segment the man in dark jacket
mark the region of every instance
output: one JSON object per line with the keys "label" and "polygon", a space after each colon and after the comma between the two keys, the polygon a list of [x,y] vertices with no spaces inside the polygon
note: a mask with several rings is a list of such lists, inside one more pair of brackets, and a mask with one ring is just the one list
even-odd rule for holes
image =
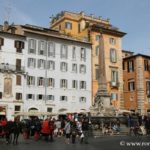
{"label": "man in dark jacket", "polygon": [[13,126],[13,136],[14,134],[13,139],[13,144],[18,144],[18,138],[20,133],[22,129],[21,124],[18,118],[14,121]]}
{"label": "man in dark jacket", "polygon": [[89,122],[88,118],[84,118],[82,124],[82,132],[83,130],[84,139],[83,139],[85,144],[88,144],[88,140],[89,132],[88,134],[89,128]]}

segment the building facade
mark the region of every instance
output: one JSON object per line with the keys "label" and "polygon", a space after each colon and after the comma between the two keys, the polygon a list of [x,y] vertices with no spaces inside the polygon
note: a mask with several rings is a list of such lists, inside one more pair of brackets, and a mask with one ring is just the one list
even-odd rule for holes
{"label": "building facade", "polygon": [[[61,114],[62,113],[76,113],[85,112],[89,111],[91,104],[91,45],[89,42],[85,42],[65,36],[64,36],[56,31],[41,27],[34,26],[30,25],[20,25],[15,27],[15,34],[18,35],[19,41],[21,38],[19,37],[25,37],[23,48],[23,53],[16,54],[16,48],[12,48],[12,44],[16,39],[14,34],[8,33],[14,38],[10,40],[10,37],[6,40],[4,45],[2,41],[1,47],[4,54],[1,51],[1,63],[8,63],[14,65],[16,64],[17,58],[22,58],[22,63],[20,63],[24,65],[24,70],[22,79],[22,83],[18,88],[13,84],[18,81],[13,80],[12,89],[18,91],[21,95],[21,100],[19,104],[17,103],[16,105],[21,107],[18,112],[20,111],[25,112],[37,111],[40,112],[49,112]],[[14,97],[10,97],[7,101],[4,98],[4,93],[0,101],[1,104],[10,103],[11,107],[16,107],[9,101],[14,101]],[[4,91],[5,86],[2,83],[5,81],[1,81],[1,91]],[[14,112],[15,113],[13,108],[11,112],[7,112],[13,117]],[[5,45],[10,45],[10,48],[5,48]],[[12,72],[12,78],[15,78],[16,74],[14,75]],[[14,58],[12,57],[11,53],[14,53]],[[3,74],[1,70],[1,76],[6,76]],[[6,54],[6,52],[11,54]],[[22,105],[20,104],[22,101]]]}
{"label": "building facade", "polygon": [[8,24],[9,23],[5,22],[5,26],[1,28],[0,33],[0,116],[7,116],[8,119],[11,119],[14,115],[14,114],[19,112],[23,110],[23,103],[24,105],[23,98],[24,87],[25,67],[25,56],[24,58],[25,47],[26,37],[21,35],[14,34],[14,28],[8,28]]}
{"label": "building facade", "polygon": [[136,54],[138,55],[134,55],[124,58],[123,61],[123,72],[124,88],[124,92],[125,108],[129,110],[131,110],[135,112],[139,112],[141,114],[148,114],[146,113],[150,111],[150,56],[143,55],[141,54]]}
{"label": "building facade", "polygon": [[107,85],[107,89],[109,93],[111,96],[111,103],[117,108],[123,108],[124,106],[123,93],[123,85],[122,58],[122,37],[126,34],[123,32],[119,31],[119,29],[111,25],[109,19],[105,19],[105,20],[100,17],[99,18],[94,16],[94,15],[89,16],[84,14],[84,12],[76,13],[64,11],[58,14],[54,17],[52,18],[50,28],[58,30],[62,33],[71,37],[75,37],[84,41],[90,41],[92,44],[92,53],[91,57],[92,61],[92,101],[94,104],[94,99],[97,91],[98,89],[98,82],[100,74],[99,69],[99,58],[100,54],[99,53],[99,49],[101,44],[100,41],[100,37],[103,36],[104,42],[104,50],[105,54],[104,54],[106,77]]}

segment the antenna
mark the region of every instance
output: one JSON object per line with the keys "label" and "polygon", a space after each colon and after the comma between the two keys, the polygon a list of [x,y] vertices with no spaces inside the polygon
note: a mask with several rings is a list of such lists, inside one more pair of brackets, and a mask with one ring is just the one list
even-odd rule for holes
{"label": "antenna", "polygon": [[4,5],[6,5],[4,9],[4,15],[5,13],[4,17],[4,21],[8,21],[9,23],[10,19],[9,21],[10,17],[10,16],[12,8],[12,4],[11,0],[5,0],[6,4]]}

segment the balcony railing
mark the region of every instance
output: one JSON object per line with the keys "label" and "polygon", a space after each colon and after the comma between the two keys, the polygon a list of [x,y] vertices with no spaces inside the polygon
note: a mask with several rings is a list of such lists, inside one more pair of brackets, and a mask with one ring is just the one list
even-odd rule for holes
{"label": "balcony railing", "polygon": [[25,67],[21,66],[19,66],[7,64],[2,63],[1,65],[0,63],[0,72],[4,72],[17,73],[25,73]]}
{"label": "balcony railing", "polygon": [[110,83],[111,87],[119,87],[119,83],[115,81],[111,81]]}

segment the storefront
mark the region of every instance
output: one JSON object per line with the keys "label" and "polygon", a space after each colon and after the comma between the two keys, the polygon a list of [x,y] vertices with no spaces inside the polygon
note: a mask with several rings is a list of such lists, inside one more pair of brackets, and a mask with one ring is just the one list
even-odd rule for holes
{"label": "storefront", "polygon": [[1,106],[0,104],[0,120],[5,117],[6,117],[6,106]]}

